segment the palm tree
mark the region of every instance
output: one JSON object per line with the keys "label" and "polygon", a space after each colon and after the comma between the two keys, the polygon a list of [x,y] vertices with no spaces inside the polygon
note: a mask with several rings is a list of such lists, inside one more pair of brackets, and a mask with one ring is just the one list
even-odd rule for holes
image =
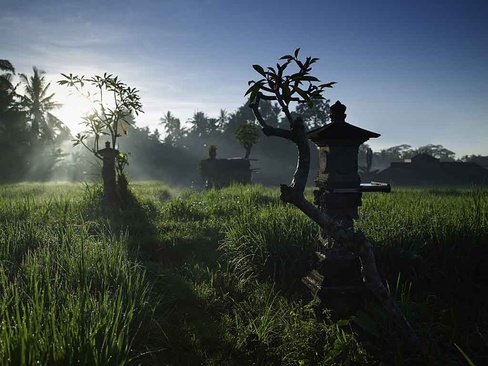
{"label": "palm tree", "polygon": [[7,89],[12,89],[11,78],[15,73],[15,70],[13,66],[10,61],[0,59],[0,71],[8,72],[4,74],[0,74],[0,87],[2,90]]}
{"label": "palm tree", "polygon": [[185,133],[185,129],[181,127],[180,119],[176,118],[169,110],[161,119],[160,117],[160,123],[164,125],[166,136],[164,140],[167,144],[174,146],[177,142],[183,138]]}
{"label": "palm tree", "polygon": [[207,115],[206,116],[204,112],[195,112],[193,116],[188,122],[189,122],[193,125],[191,128],[190,132],[194,133],[195,135],[199,137],[203,137],[208,136],[209,132],[211,132],[212,129],[210,120]]}
{"label": "palm tree", "polygon": [[217,126],[219,131],[224,131],[226,126],[226,124],[229,119],[229,115],[226,109],[220,109],[220,111],[218,119],[218,126]]}
{"label": "palm tree", "polygon": [[11,106],[15,97],[15,89],[11,82],[12,78],[15,73],[15,70],[12,64],[7,60],[0,60],[0,71],[5,71],[6,73],[0,74],[0,112],[8,110]]}
{"label": "palm tree", "polygon": [[53,100],[54,96],[54,93],[48,95],[48,90],[50,83],[46,83],[44,75],[46,73],[34,66],[33,69],[33,76],[28,77],[24,74],[20,74],[21,80],[25,86],[25,95],[23,98],[24,103],[28,109],[32,123],[31,126],[31,131],[34,137],[48,140],[52,140],[55,136],[55,131],[49,126],[47,116],[48,112],[60,106],[61,105]]}

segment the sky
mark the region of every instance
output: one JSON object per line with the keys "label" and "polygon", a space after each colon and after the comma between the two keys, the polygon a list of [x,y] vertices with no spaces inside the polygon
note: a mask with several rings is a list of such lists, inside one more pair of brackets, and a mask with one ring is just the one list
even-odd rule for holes
{"label": "sky", "polygon": [[163,130],[158,120],[168,111],[185,122],[198,110],[216,118],[222,108],[231,113],[244,104],[248,81],[259,78],[251,65],[274,66],[281,56],[291,53],[299,47],[301,56],[319,57],[311,73],[324,82],[338,82],[323,95],[334,103],[337,99],[347,106],[347,122],[381,134],[380,138],[368,141],[374,151],[404,143],[417,147],[431,143],[440,144],[456,153],[457,158],[467,154],[488,154],[488,1],[484,0],[358,0],[242,1],[220,0],[63,0],[0,0],[1,59],[10,60],[18,73],[32,74],[32,65],[44,70],[58,101],[65,105],[54,113],[76,132],[82,114],[89,108],[86,101],[69,94],[67,88],[56,85],[63,72],[91,76],[107,72],[118,76],[125,83],[140,90],[144,113],[136,119],[138,125]]}

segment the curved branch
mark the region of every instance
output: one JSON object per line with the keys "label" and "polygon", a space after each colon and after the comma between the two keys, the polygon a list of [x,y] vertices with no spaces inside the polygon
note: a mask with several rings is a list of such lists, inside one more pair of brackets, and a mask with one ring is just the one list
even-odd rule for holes
{"label": "curved branch", "polygon": [[395,302],[385,287],[377,270],[372,245],[362,232],[359,231],[355,232],[351,229],[344,228],[343,226],[318,208],[302,196],[297,194],[293,188],[282,185],[280,198],[285,202],[292,203],[330,235],[333,239],[339,242],[352,253],[360,258],[363,281],[366,286],[379,301],[402,332],[410,344],[420,349],[422,348],[419,340],[399,307]]}
{"label": "curved branch", "polygon": [[392,298],[383,284],[376,267],[372,246],[362,232],[346,228],[315,206],[304,197],[304,190],[307,182],[310,165],[310,151],[303,121],[301,117],[291,121],[291,131],[274,128],[266,124],[259,112],[259,95],[251,106],[256,117],[263,127],[263,132],[268,135],[278,136],[292,141],[297,145],[298,153],[297,166],[290,186],[282,184],[280,199],[284,202],[290,203],[294,205],[315,222],[335,240],[339,242],[352,253],[360,258],[362,278],[366,286],[380,302],[411,344],[421,349],[420,342],[399,307]]}

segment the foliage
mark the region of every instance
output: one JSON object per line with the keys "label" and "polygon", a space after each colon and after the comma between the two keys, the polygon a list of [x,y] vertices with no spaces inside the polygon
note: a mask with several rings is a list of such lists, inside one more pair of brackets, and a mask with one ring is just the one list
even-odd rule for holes
{"label": "foliage", "polygon": [[188,122],[193,125],[190,129],[190,133],[195,135],[196,137],[200,138],[208,136],[217,131],[217,118],[210,118],[203,112],[195,112],[192,118]]}
{"label": "foliage", "polygon": [[441,145],[427,144],[429,145],[422,146],[416,149],[412,149],[412,146],[407,144],[403,144],[395,146],[389,148],[380,150],[377,154],[378,158],[383,160],[392,161],[402,161],[406,159],[409,159],[418,154],[427,154],[436,158],[446,161],[454,161],[454,152],[451,151],[445,148]]}
{"label": "foliage", "polygon": [[303,118],[303,120],[309,130],[315,129],[321,127],[330,121],[330,99],[324,99],[320,100],[315,100],[311,109],[307,104],[302,103],[297,105],[295,113]]}
{"label": "foliage", "polygon": [[31,130],[34,137],[43,140],[52,141],[58,133],[69,133],[69,129],[60,121],[53,116],[49,117],[49,111],[59,107],[61,105],[54,101],[54,93],[49,94],[48,90],[50,86],[50,82],[46,84],[45,76],[45,71],[41,70],[34,66],[33,69],[33,75],[29,77],[24,74],[20,74],[20,78],[24,86],[25,95],[21,98],[23,103],[27,108],[29,113],[29,118],[31,122]]}
{"label": "foliage", "polygon": [[217,119],[217,127],[218,131],[223,132],[225,128],[229,118],[229,115],[226,109],[220,109],[219,116]]}
{"label": "foliage", "polygon": [[[127,126],[132,124],[134,114],[143,113],[138,90],[130,87],[111,74],[105,73],[103,76],[97,75],[87,78],[83,75],[61,74],[64,79],[58,81],[58,85],[63,85],[73,88],[86,97],[94,104],[94,108],[91,114],[84,116],[82,124],[88,129],[85,132],[77,134],[74,141],[74,146],[81,144],[90,151],[98,158],[102,159],[98,152],[100,149],[100,139],[104,136],[109,136],[112,148],[118,149],[117,139],[122,136],[120,133],[127,134]],[[119,151],[117,158],[117,171],[119,178],[123,176],[123,169],[128,163],[128,154]],[[97,91],[93,94],[84,91],[85,84],[87,84]],[[87,141],[89,137],[93,138],[91,144]]]}
{"label": "foliage", "polygon": [[[248,82],[250,86],[245,95],[249,95],[250,104],[256,103],[259,99],[268,100],[276,100],[290,123],[294,122],[290,110],[290,103],[294,102],[301,103],[306,103],[309,108],[313,108],[314,100],[325,100],[322,94],[325,88],[331,88],[335,82],[316,84],[321,81],[310,74],[313,65],[319,58],[307,57],[304,62],[298,59],[300,48],[295,50],[294,55],[286,55],[280,58],[284,62],[276,64],[276,69],[272,67],[268,67],[266,71],[261,65],[253,65],[253,67],[263,78],[256,81],[252,80]],[[285,74],[285,71],[289,65],[293,65],[297,70],[289,74]]]}
{"label": "foliage", "polygon": [[7,60],[0,60],[0,70],[7,72],[0,75],[0,144],[1,148],[0,159],[0,168],[2,171],[2,181],[11,181],[23,178],[28,161],[26,151],[29,147],[30,137],[29,132],[25,123],[26,115],[20,102],[20,99],[16,92],[16,88],[12,83],[12,77],[15,71],[13,65]]}
{"label": "foliage", "polygon": [[173,146],[177,145],[179,141],[183,139],[186,133],[186,131],[181,125],[180,119],[177,118],[169,111],[160,119],[160,123],[164,125],[165,133],[166,135],[164,141],[167,144]]}
{"label": "foliage", "polygon": [[2,290],[0,297],[0,364],[31,365],[36,364],[126,365],[134,356],[132,347],[138,327],[147,313],[148,285],[143,272],[129,257],[126,235],[117,236],[101,224],[86,219],[87,200],[80,186],[39,185],[3,187],[0,193],[0,213],[2,217],[0,235],[0,286]]}
{"label": "foliage", "polygon": [[424,146],[423,146],[413,151],[412,155],[421,154],[427,154],[441,160],[446,161],[454,161],[454,159],[455,153],[443,147],[442,145],[429,144]]}
{"label": "foliage", "polygon": [[209,145],[208,148],[208,154],[210,158],[215,158],[217,153],[217,146],[215,145]]}
{"label": "foliage", "polygon": [[13,74],[15,74],[15,69],[9,60],[0,59],[0,71],[6,72],[7,73],[0,74],[0,90],[11,89],[14,87],[11,83],[11,79]]}
{"label": "foliage", "polygon": [[259,127],[255,124],[250,122],[246,122],[241,124],[236,132],[236,138],[246,150],[245,159],[249,158],[252,146],[258,142],[259,138]]}
{"label": "foliage", "polygon": [[24,179],[45,180],[50,178],[54,169],[64,156],[60,149],[61,142],[70,137],[70,131],[63,123],[49,112],[58,105],[53,100],[53,94],[48,95],[48,87],[43,76],[44,72],[34,67],[34,75],[30,78],[25,75],[21,74],[21,81],[25,87],[25,95],[18,94],[17,90],[20,84],[14,85],[13,81],[14,69],[11,63],[6,60],[0,60],[0,67],[8,72],[0,75],[0,169],[2,173],[1,181],[19,181]]}

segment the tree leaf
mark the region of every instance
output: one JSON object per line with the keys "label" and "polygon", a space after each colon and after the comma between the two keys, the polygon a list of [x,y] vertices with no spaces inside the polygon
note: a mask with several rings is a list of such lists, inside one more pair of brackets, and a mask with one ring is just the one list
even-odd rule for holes
{"label": "tree leaf", "polygon": [[284,102],[288,105],[290,103],[291,97],[291,91],[287,83],[286,83],[282,85],[283,97]]}
{"label": "tree leaf", "polygon": [[262,66],[254,64],[256,65],[252,65],[253,68],[259,73],[263,76],[266,77],[266,74]]}
{"label": "tree leaf", "polygon": [[319,87],[324,88],[332,88],[332,85],[336,84],[336,82],[330,82],[328,83],[327,83],[319,85]]}
{"label": "tree leaf", "polygon": [[302,76],[300,80],[311,81],[311,82],[313,81],[317,82],[321,81],[317,78],[313,76],[305,75],[303,76]]}
{"label": "tree leaf", "polygon": [[253,105],[256,98],[259,92],[259,90],[253,90],[250,95],[249,100],[249,104],[250,106]]}
{"label": "tree leaf", "polygon": [[292,86],[294,91],[295,91],[306,101],[310,100],[310,99],[306,92],[301,89],[300,88],[296,86]]}
{"label": "tree leaf", "polygon": [[121,120],[120,125],[122,130],[125,136],[126,134],[127,136],[127,132],[128,133],[126,128],[123,122]]}
{"label": "tree leaf", "polygon": [[244,95],[245,96],[255,91],[259,91],[261,87],[261,84],[260,83],[256,83],[250,87],[246,92]]}
{"label": "tree leaf", "polygon": [[306,102],[309,107],[309,108],[313,108],[313,102],[310,97],[306,92],[299,88],[295,86],[293,86],[293,88],[302,98],[304,102]]}
{"label": "tree leaf", "polygon": [[294,53],[295,57],[296,58],[297,58],[300,50],[300,48],[297,48]]}

